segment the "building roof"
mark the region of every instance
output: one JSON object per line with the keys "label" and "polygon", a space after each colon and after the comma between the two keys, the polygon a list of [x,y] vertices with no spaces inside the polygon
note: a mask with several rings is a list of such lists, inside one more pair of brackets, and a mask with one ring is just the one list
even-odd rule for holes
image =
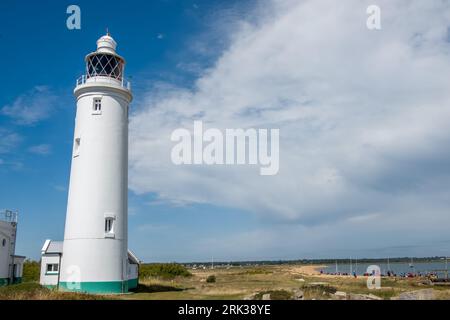
{"label": "building roof", "polygon": [[45,241],[45,242],[42,249],[41,250],[42,254],[62,254],[63,250],[63,241],[54,241],[49,239]]}
{"label": "building roof", "polygon": [[20,262],[24,263],[23,262],[26,258],[25,256],[15,255],[13,257],[15,264],[16,262]]}
{"label": "building roof", "polygon": [[141,262],[134,253],[130,250],[128,250],[128,259],[129,259],[131,263],[137,264],[141,264]]}

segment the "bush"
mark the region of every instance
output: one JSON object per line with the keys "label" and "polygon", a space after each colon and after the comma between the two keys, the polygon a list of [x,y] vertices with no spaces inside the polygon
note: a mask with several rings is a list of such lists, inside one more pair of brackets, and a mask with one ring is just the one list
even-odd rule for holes
{"label": "bush", "polygon": [[308,291],[314,291],[318,293],[333,294],[337,291],[337,289],[327,284],[321,284],[313,285],[309,284],[311,285],[306,285],[302,287],[303,290]]}
{"label": "bush", "polygon": [[39,281],[40,273],[40,263],[35,261],[30,260],[26,260],[24,263],[23,268],[23,282],[37,282]]}
{"label": "bush", "polygon": [[322,299],[326,298],[335,293],[336,293],[337,289],[327,284],[308,284],[301,287],[301,288],[304,292],[305,298],[309,300],[310,299]]}
{"label": "bush", "polygon": [[211,275],[207,277],[206,282],[209,283],[215,283],[216,281],[216,277],[215,275]]}
{"label": "bush", "polygon": [[269,290],[271,291],[266,291],[257,293],[254,298],[256,300],[262,300],[263,295],[268,294],[270,294],[270,300],[290,300],[292,297],[292,293],[288,291],[284,290]]}
{"label": "bush", "polygon": [[179,276],[184,277],[190,277],[192,274],[188,271],[186,267],[176,263],[159,263],[157,264],[145,264],[141,265],[139,272],[139,276],[143,278],[155,277],[159,277],[167,279],[172,279]]}

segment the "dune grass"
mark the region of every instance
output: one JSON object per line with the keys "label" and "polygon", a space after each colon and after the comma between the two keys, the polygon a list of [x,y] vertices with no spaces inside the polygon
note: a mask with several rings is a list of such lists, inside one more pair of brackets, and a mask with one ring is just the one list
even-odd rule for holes
{"label": "dune grass", "polygon": [[99,295],[95,295],[79,293],[60,292],[53,289],[49,289],[38,284],[34,282],[29,282],[2,287],[0,287],[0,300],[102,300],[106,298],[106,297]]}

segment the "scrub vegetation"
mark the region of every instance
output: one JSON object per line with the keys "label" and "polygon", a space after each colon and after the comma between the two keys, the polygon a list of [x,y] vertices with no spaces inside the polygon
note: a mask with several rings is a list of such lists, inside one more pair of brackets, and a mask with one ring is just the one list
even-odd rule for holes
{"label": "scrub vegetation", "polygon": [[207,277],[206,282],[209,283],[215,283],[216,281],[216,277],[215,275],[211,275]]}
{"label": "scrub vegetation", "polygon": [[40,273],[40,263],[36,261],[28,260],[27,259],[24,263],[23,268],[23,282],[37,282],[39,281]]}
{"label": "scrub vegetation", "polygon": [[[300,296],[307,300],[316,300],[339,299],[339,293],[343,292],[355,299],[361,298],[362,295],[372,295],[372,298],[389,299],[396,297],[403,293],[424,289],[433,289],[435,299],[450,299],[450,286],[433,286],[428,284],[426,279],[390,278],[383,278],[381,282],[381,289],[371,290],[367,288],[367,278],[360,276],[356,278],[349,276],[333,276],[323,275],[316,271],[314,266],[298,264],[290,265],[240,266],[208,268],[204,269],[188,269],[193,276],[187,277],[175,277],[171,279],[165,279],[154,277],[140,278],[141,290],[131,295],[122,295],[121,299],[147,299],[158,300],[171,299],[194,300],[217,300],[228,299],[237,300],[248,299],[257,300],[262,299],[264,295],[270,295],[270,300],[278,300],[295,299]],[[212,283],[207,281],[210,276],[215,276],[216,282]]]}
{"label": "scrub vegetation", "polygon": [[290,300],[292,297],[292,293],[288,291],[284,290],[272,290],[268,291],[263,291],[258,293],[254,296],[254,300],[262,300],[264,295],[268,294],[272,300]]}
{"label": "scrub vegetation", "polygon": [[[373,298],[386,299],[397,297],[401,294],[424,289],[432,290],[435,299],[441,299],[450,300],[450,286],[432,286],[423,278],[382,278],[380,290],[368,290],[366,277],[361,277],[324,275],[317,271],[315,266],[298,264],[287,265],[243,266],[230,266],[196,269],[188,269],[178,264],[145,264],[141,266],[139,284],[132,294],[116,295],[93,295],[77,293],[65,293],[43,287],[38,284],[36,273],[36,267],[39,263],[27,262],[25,279],[35,279],[19,284],[0,288],[0,300],[13,299],[53,300],[69,299],[67,300],[122,299],[165,300],[172,299],[195,300],[217,300],[228,299],[237,300],[248,299],[254,300],[265,299],[269,295],[271,300],[301,299],[309,300],[342,299],[342,295],[356,299],[365,295]],[[207,281],[215,276],[215,282]]]}
{"label": "scrub vegetation", "polygon": [[49,289],[42,286],[35,282],[28,282],[9,286],[0,287],[0,300],[102,300],[106,298],[98,295],[83,294],[79,293],[69,293],[59,292],[53,289]]}
{"label": "scrub vegetation", "polygon": [[188,269],[182,265],[175,263],[158,263],[156,264],[144,264],[140,266],[139,274],[140,278],[144,279],[155,278],[169,279],[173,279],[177,277],[188,277],[192,276]]}

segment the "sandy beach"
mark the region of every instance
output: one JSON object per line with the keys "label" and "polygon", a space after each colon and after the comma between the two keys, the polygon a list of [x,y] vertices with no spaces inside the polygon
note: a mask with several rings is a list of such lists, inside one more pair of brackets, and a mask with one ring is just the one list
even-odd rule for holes
{"label": "sandy beach", "polygon": [[308,275],[321,275],[320,270],[326,267],[326,265],[299,265],[297,266],[290,266],[286,268],[291,274]]}

